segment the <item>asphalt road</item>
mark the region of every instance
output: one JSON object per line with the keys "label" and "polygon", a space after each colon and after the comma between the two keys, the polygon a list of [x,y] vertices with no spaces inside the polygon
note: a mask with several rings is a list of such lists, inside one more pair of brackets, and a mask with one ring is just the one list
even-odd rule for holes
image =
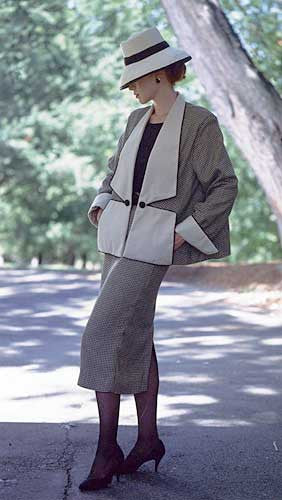
{"label": "asphalt road", "polygon": [[[234,300],[228,303],[224,301],[231,293],[220,289],[210,289],[164,280],[158,296],[155,323],[155,345],[159,364],[160,382],[158,405],[158,429],[166,447],[166,453],[160,463],[158,473],[154,473],[154,462],[145,463],[134,475],[121,476],[119,484],[114,476],[111,486],[98,492],[84,493],[79,491],[78,484],[86,477],[96,449],[99,427],[95,392],[77,386],[81,335],[99,289],[99,274],[22,269],[10,270],[1,268],[0,273],[1,284],[0,349],[1,399],[0,500],[66,500],[97,496],[101,499],[131,499],[138,495],[140,499],[199,500],[282,500],[282,406],[281,397],[282,361],[282,319],[279,314],[250,306],[243,307]],[[121,401],[118,440],[126,455],[134,444],[137,433],[137,420],[133,395],[121,395]]]}

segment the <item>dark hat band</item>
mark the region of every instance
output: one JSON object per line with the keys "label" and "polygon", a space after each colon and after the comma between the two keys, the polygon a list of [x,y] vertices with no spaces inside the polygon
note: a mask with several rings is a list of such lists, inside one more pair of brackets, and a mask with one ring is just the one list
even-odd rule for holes
{"label": "dark hat band", "polygon": [[127,57],[124,58],[124,62],[125,66],[126,66],[144,59],[149,56],[156,53],[161,51],[170,46],[169,45],[166,41],[163,41],[146,49],[131,56]]}

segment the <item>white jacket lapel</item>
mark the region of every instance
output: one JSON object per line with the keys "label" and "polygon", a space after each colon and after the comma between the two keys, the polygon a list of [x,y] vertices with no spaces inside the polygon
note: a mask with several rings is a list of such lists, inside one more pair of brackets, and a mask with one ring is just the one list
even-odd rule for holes
{"label": "white jacket lapel", "polygon": [[[160,130],[149,157],[140,195],[140,200],[148,204],[158,200],[170,198],[176,195],[177,187],[177,177],[179,148],[182,122],[185,108],[185,99],[178,91],[178,95],[167,116]],[[154,109],[153,104],[142,117],[128,138],[120,154],[119,161],[114,175],[111,181],[111,186],[118,195],[123,199],[127,199],[131,200],[135,162],[141,139],[146,125]]]}

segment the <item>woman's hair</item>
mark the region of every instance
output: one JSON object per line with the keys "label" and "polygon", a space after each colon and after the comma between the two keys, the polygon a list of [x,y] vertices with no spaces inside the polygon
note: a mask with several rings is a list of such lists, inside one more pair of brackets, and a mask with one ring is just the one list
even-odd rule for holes
{"label": "woman's hair", "polygon": [[165,72],[168,80],[172,85],[173,86],[176,82],[181,81],[184,77],[185,79],[186,71],[186,66],[184,62],[182,61],[178,61],[170,65],[165,68],[164,69]]}

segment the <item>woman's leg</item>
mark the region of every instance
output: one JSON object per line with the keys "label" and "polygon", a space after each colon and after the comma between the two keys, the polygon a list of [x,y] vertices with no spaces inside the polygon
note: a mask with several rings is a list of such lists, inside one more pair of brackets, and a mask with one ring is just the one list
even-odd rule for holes
{"label": "woman's leg", "polygon": [[104,392],[96,391],[96,396],[99,414],[99,435],[98,444],[95,457],[90,471],[93,477],[102,477],[105,473],[105,467],[109,464],[109,460],[117,447],[117,436],[120,402],[120,394],[117,394],[109,392]]}
{"label": "woman's leg", "polygon": [[157,427],[157,400],[159,385],[159,376],[157,360],[154,344],[153,345],[152,354],[149,372],[148,390],[143,392],[134,394],[138,418],[138,436],[136,444],[136,448],[142,452],[144,450],[148,447],[148,443],[151,443],[159,438]]}

